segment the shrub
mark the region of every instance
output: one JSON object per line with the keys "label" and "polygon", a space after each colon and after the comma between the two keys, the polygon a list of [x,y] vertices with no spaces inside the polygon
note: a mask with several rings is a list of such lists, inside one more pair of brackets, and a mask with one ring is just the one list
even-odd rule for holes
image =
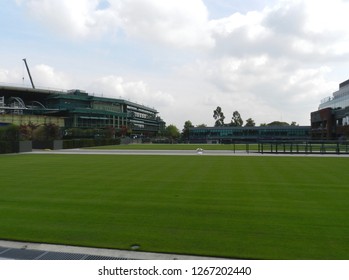
{"label": "shrub", "polygon": [[60,135],[60,129],[57,125],[50,123],[49,124],[45,124],[38,127],[33,130],[32,136],[33,140],[42,141],[48,141],[57,140],[61,138]]}
{"label": "shrub", "polygon": [[6,125],[8,126],[0,127],[0,140],[5,141],[18,141],[19,139],[19,127],[15,125]]}
{"label": "shrub", "polygon": [[12,153],[13,151],[13,147],[12,142],[8,141],[0,141],[0,154]]}

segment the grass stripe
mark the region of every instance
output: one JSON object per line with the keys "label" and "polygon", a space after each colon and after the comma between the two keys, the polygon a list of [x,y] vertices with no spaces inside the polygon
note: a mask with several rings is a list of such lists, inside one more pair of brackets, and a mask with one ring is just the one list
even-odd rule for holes
{"label": "grass stripe", "polygon": [[111,155],[16,155],[0,157],[0,163],[2,167],[0,191],[0,238],[5,239],[124,249],[130,249],[131,244],[141,244],[140,250],[230,257],[266,259],[349,259],[349,222],[347,215],[349,208],[349,175],[342,168],[348,164],[348,158],[266,157],[133,156]]}

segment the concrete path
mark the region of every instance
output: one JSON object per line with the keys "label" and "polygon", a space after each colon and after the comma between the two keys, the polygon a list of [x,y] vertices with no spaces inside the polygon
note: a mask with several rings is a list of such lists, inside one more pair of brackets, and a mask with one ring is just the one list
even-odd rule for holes
{"label": "concrete path", "polygon": [[197,256],[173,254],[152,253],[148,252],[133,251],[109,249],[105,249],[84,247],[47,244],[8,241],[0,240],[0,259],[35,260],[214,260],[214,259],[218,260],[219,258]]}
{"label": "concrete path", "polygon": [[34,150],[27,154],[75,154],[90,155],[94,154],[99,155],[156,155],[189,156],[278,156],[301,157],[349,157],[349,154],[326,154],[314,153],[310,154],[296,153],[258,153],[257,151],[253,151],[247,152],[242,150],[238,150],[234,152],[233,150],[205,150],[200,153],[194,150],[114,150],[92,149],[65,149],[61,150]]}

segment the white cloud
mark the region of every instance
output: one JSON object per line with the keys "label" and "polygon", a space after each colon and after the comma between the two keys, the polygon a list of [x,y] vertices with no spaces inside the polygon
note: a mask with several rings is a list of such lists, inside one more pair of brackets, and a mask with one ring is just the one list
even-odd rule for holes
{"label": "white cloud", "polygon": [[54,31],[59,33],[63,36],[67,36],[73,38],[80,38],[99,37],[112,30],[117,24],[117,19],[112,11],[105,9],[99,9],[98,6],[101,1],[99,0],[34,0],[17,0],[17,4],[27,10],[29,14],[46,27]]}
{"label": "white cloud", "polygon": [[34,84],[36,87],[51,88],[62,90],[70,89],[70,88],[74,87],[74,84],[70,76],[66,73],[59,71],[55,70],[53,67],[43,64],[39,64],[41,65],[35,65],[32,70],[32,75]]}
{"label": "white cloud", "polygon": [[331,68],[322,66],[317,67],[299,68],[289,72],[286,72],[288,79],[286,79],[284,88],[286,101],[300,105],[305,102],[315,108],[317,107],[319,101],[323,95],[331,94],[331,88],[333,89],[335,84],[324,77],[333,71]]}
{"label": "white cloud", "polygon": [[320,1],[312,0],[305,1],[307,18],[305,29],[312,32],[319,33],[323,33],[342,30],[347,30],[343,20],[347,19],[348,12],[349,6],[349,2],[342,0]]}
{"label": "white cloud", "polygon": [[[278,119],[282,116],[285,121],[295,121],[309,125],[309,113],[317,109],[320,99],[334,91],[338,85],[327,78],[335,69],[342,58],[349,55],[349,33],[345,28],[346,16],[348,12],[348,2],[337,0],[333,2],[325,1],[315,1],[311,0],[301,1],[281,0],[275,5],[262,10],[249,12],[245,14],[235,13],[228,17],[210,21],[211,30],[217,46],[210,52],[211,56],[181,68],[189,76],[198,76],[216,86],[217,92],[213,94],[207,94],[205,100],[213,105],[228,106],[245,113],[261,122],[266,122]],[[332,18],[335,23],[318,25],[320,19],[326,22]]]}
{"label": "white cloud", "polygon": [[73,38],[94,38],[104,36],[114,36],[119,29],[128,36],[135,38],[179,48],[190,48],[211,49],[217,44],[216,52],[224,50],[239,55],[251,52],[273,52],[287,55],[290,51],[296,54],[308,54],[312,52],[322,55],[347,53],[349,37],[345,24],[349,8],[349,3],[342,0],[325,1],[305,0],[281,0],[271,7],[258,11],[250,11],[245,14],[235,13],[228,17],[209,21],[208,16],[209,12],[202,0],[169,0],[165,1],[151,0],[73,0],[16,0],[18,5],[25,8],[29,14],[47,27],[63,35]]}
{"label": "white cloud", "polygon": [[137,37],[163,43],[177,47],[212,47],[214,42],[210,35],[208,27],[208,12],[206,7],[201,0],[169,0],[165,1],[151,0],[122,0],[120,7],[119,14],[122,21],[122,27],[127,34]]}
{"label": "white cloud", "polygon": [[[20,6],[26,8],[33,17],[53,30],[74,38],[108,38],[121,32],[120,40],[131,38],[133,48],[129,54],[124,45],[120,47],[131,58],[133,67],[137,67],[132,51],[136,52],[144,47],[143,41],[147,41],[146,48],[155,48],[145,53],[151,57],[134,71],[140,75],[130,82],[122,78],[129,76],[121,71],[130,65],[118,65],[118,76],[111,71],[105,73],[103,78],[97,79],[87,89],[113,97],[121,97],[163,109],[168,113],[169,122],[174,119],[181,123],[190,118],[195,103],[197,114],[195,118],[202,116],[202,122],[211,123],[211,118],[204,117],[204,111],[209,116],[216,105],[227,106],[227,116],[230,110],[238,110],[245,116],[255,118],[257,123],[272,121],[283,116],[285,121],[296,121],[302,124],[309,124],[310,111],[315,110],[321,98],[331,94],[336,88],[339,81],[333,82],[332,79],[341,79],[347,74],[335,75],[339,68],[346,69],[345,61],[349,56],[349,32],[345,23],[349,12],[349,2],[342,0],[325,1],[311,0],[285,0],[271,1],[276,4],[258,10],[252,9],[248,12],[234,13],[230,16],[209,20],[209,12],[202,0],[169,0],[165,1],[149,0],[17,0]],[[46,78],[46,84],[63,84],[72,85],[69,77],[62,75],[53,69],[42,69],[42,79]],[[165,72],[158,75],[150,84],[163,90],[155,90],[149,87],[148,64],[154,78],[157,74],[155,67]],[[165,56],[171,56],[179,58],[170,61]],[[186,65],[179,64],[187,59]],[[102,76],[97,72],[90,75]],[[162,61],[166,61],[167,65],[161,65]],[[0,77],[8,75],[0,72]],[[160,46],[165,49],[157,52]],[[162,80],[165,75],[167,84]]]}
{"label": "white cloud", "polygon": [[[44,64],[34,65],[30,70],[33,81],[36,88],[48,88],[60,90],[65,90],[74,87],[73,81],[69,74],[56,70],[52,67]],[[18,86],[24,86],[31,87],[31,83],[27,71],[23,65],[22,73],[17,69],[0,69],[0,83],[10,84]]]}
{"label": "white cloud", "polygon": [[263,12],[253,11],[244,15],[239,13],[235,13],[228,17],[217,20],[210,21],[210,26],[213,33],[219,36],[227,37],[234,33],[238,33],[243,32],[246,36],[246,38],[252,41],[260,37],[268,36],[268,31],[265,27],[261,25],[261,23],[264,17]]}
{"label": "white cloud", "polygon": [[6,69],[0,69],[0,81],[1,83],[12,84],[20,83],[21,79],[20,75],[17,71],[13,71]]}
{"label": "white cloud", "polygon": [[349,44],[349,33],[346,24],[349,11],[349,2],[344,0],[322,1],[309,0],[306,2],[307,20],[305,26],[305,30],[310,33],[313,34],[316,39],[321,38],[322,40],[320,49],[325,50],[330,54],[337,55],[348,54]]}
{"label": "white cloud", "polygon": [[121,30],[129,36],[181,48],[188,47],[208,48],[213,46],[214,42],[210,35],[208,27],[208,12],[206,7],[201,0],[169,0],[165,1],[151,0],[109,0],[107,5],[101,9],[100,4],[104,1],[98,0],[17,0],[18,5],[27,9],[31,15],[46,26],[66,36],[81,38],[89,38],[99,37],[105,35],[115,34],[117,30]]}
{"label": "white cloud", "polygon": [[234,56],[249,55],[254,55],[267,53],[271,56],[287,57],[304,62],[336,59],[337,55],[349,54],[349,33],[343,23],[347,21],[347,15],[349,11],[349,3],[342,0],[328,1],[321,1],[309,0],[303,1],[295,0],[280,0],[278,4],[264,9],[260,11],[255,11],[244,14],[236,13],[228,17],[212,21],[210,23],[217,47],[216,51]]}
{"label": "white cloud", "polygon": [[305,125],[309,124],[309,115],[311,111],[315,111],[319,102],[324,96],[328,95],[336,88],[336,84],[327,80],[325,76],[332,72],[331,68],[322,66],[316,67],[300,67],[297,63],[293,63],[285,59],[274,58],[267,55],[260,55],[241,58],[232,57],[228,57],[206,60],[202,60],[178,70],[180,72],[189,79],[199,80],[201,77],[201,83],[209,83],[215,86],[215,90],[203,95],[203,103],[213,108],[217,106],[221,106],[227,114],[231,114],[234,110],[238,110],[245,119],[251,117],[258,123],[278,120],[282,117],[284,121],[295,121],[301,124]]}
{"label": "white cloud", "polygon": [[144,81],[140,81],[132,82],[126,81],[121,77],[113,75],[108,76],[104,77],[94,80],[88,87],[89,90],[96,93],[98,95],[102,95],[105,97],[119,98],[126,99],[138,103],[153,107],[153,106],[158,107],[160,106],[164,108],[173,104],[174,98],[170,94],[160,91],[152,90]]}

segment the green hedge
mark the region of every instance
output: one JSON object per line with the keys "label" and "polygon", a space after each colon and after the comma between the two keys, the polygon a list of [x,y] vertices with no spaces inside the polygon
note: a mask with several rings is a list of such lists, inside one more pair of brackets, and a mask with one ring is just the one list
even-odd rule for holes
{"label": "green hedge", "polygon": [[79,139],[63,140],[63,149],[83,148],[86,147],[102,146],[113,145],[120,145],[120,139],[118,138],[116,139]]}
{"label": "green hedge", "polygon": [[0,141],[0,154],[13,153],[14,151],[14,147],[13,142],[9,141]]}
{"label": "green hedge", "polygon": [[28,152],[32,151],[32,142],[30,141],[8,141],[0,140],[0,154],[17,153],[26,152]]}
{"label": "green hedge", "polygon": [[17,152],[18,148],[15,147],[19,146],[15,142],[19,140],[19,127],[14,125],[5,125],[7,126],[0,127],[0,154],[13,153]]}
{"label": "green hedge", "polygon": [[15,125],[5,125],[7,126],[0,127],[0,141],[18,141],[19,139],[19,127]]}
{"label": "green hedge", "polygon": [[[113,145],[120,145],[120,138],[116,138],[118,139],[81,139],[63,140],[63,149],[83,148],[86,147],[104,146]],[[18,153],[18,141],[12,141],[0,140],[0,154],[14,153]]]}

